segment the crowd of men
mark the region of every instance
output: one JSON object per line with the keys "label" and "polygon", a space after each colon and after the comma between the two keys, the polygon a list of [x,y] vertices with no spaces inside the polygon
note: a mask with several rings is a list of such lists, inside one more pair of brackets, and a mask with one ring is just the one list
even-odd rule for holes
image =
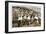
{"label": "crowd of men", "polygon": [[13,7],[13,15],[12,13],[13,17],[13,20],[12,21],[13,27],[17,27],[30,26],[40,26],[41,22],[41,20],[39,16],[38,17],[38,13],[33,10],[23,7]]}

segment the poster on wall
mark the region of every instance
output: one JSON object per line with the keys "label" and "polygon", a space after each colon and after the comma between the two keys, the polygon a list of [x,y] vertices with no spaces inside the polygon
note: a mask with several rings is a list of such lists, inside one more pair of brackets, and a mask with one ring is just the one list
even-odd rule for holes
{"label": "poster on wall", "polygon": [[8,33],[12,33],[25,32],[32,32],[41,31],[45,31],[45,3],[32,2],[28,2],[16,1],[5,1],[5,32]]}

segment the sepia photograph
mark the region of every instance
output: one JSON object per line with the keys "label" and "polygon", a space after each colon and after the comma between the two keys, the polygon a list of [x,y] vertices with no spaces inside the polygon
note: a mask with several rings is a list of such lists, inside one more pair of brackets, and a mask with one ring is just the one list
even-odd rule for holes
{"label": "sepia photograph", "polygon": [[23,7],[19,6],[13,6],[12,9],[12,27],[34,27],[38,26],[36,27],[41,26],[41,8],[40,8],[33,6],[29,6],[31,7],[27,6],[28,7],[22,6]]}
{"label": "sepia photograph", "polygon": [[45,29],[45,16],[44,18],[45,12],[45,4],[44,3],[40,3],[30,2],[25,2],[13,1],[12,2],[11,1],[7,2],[6,1],[5,8],[6,6],[5,10],[6,14],[5,12],[6,18],[5,22],[6,20],[5,25],[6,25],[5,29],[6,27],[6,32],[15,32],[13,33],[18,32],[30,32],[28,31],[32,32],[35,31],[33,32],[38,31],[44,31]]}

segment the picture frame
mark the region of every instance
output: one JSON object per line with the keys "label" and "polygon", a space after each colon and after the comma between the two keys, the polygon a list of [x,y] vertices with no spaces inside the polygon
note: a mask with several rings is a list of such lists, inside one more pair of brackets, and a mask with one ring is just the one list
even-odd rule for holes
{"label": "picture frame", "polygon": [[[45,3],[40,3],[40,2],[24,2],[24,1],[5,1],[5,33],[21,33],[21,32],[40,32],[40,31],[45,31]],[[14,17],[14,16],[11,16],[14,15],[14,12],[15,14],[17,13],[19,15],[19,12],[18,13],[16,12],[15,11],[17,11],[20,10],[21,11],[21,8],[24,13],[24,17],[26,13],[28,15],[28,12],[29,12],[29,14],[32,14],[30,11],[33,11],[34,13],[33,13],[33,16],[36,12],[35,12],[35,9],[38,12],[38,15],[40,14],[40,20],[39,20],[40,24],[37,24],[37,25],[35,24],[35,25],[33,25],[34,23],[32,22],[33,24],[30,24],[31,22],[30,23],[28,23],[28,20],[26,18],[23,18],[25,21],[23,21],[24,22],[24,24],[26,23],[26,25],[21,25],[20,21],[19,22],[20,23],[19,25],[17,23],[18,23],[18,21],[16,20],[15,23],[14,23],[14,19],[16,19],[15,17],[14,19],[12,17]],[[36,21],[34,21],[36,23],[37,20]],[[17,25],[14,25],[14,24],[17,24]],[[18,19],[21,20],[21,19]],[[16,8],[18,8],[16,9]],[[15,11],[14,10],[15,9]],[[25,9],[23,10],[23,9]],[[25,10],[25,12],[24,11]],[[28,11],[28,10],[30,10]],[[27,13],[26,12],[27,11]],[[42,11],[40,12],[40,11]],[[31,20],[32,21],[32,19]],[[43,22],[41,23],[41,22]],[[23,27],[23,26],[25,26]],[[26,8],[25,8],[26,7]],[[34,11],[33,10],[34,10]],[[21,13],[21,12],[20,12]],[[18,16],[17,16],[18,17]],[[39,16],[38,16],[39,17]],[[13,21],[12,21],[13,20]],[[17,21],[17,22],[16,22]],[[21,21],[22,22],[22,21]],[[27,22],[26,21],[27,21]],[[27,25],[28,24],[28,25]],[[29,25],[30,24],[30,25]],[[37,27],[38,26],[38,27]]]}

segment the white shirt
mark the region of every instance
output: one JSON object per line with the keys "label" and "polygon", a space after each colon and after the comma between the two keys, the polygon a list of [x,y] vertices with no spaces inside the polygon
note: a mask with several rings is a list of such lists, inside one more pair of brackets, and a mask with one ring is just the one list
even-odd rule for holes
{"label": "white shirt", "polygon": [[31,20],[30,19],[30,17],[29,15],[27,19]]}
{"label": "white shirt", "polygon": [[22,17],[18,17],[18,20],[22,20]]}
{"label": "white shirt", "polygon": [[36,17],[35,15],[34,19],[38,19],[37,15]]}
{"label": "white shirt", "polygon": [[24,19],[26,19],[26,16],[24,16]]}

